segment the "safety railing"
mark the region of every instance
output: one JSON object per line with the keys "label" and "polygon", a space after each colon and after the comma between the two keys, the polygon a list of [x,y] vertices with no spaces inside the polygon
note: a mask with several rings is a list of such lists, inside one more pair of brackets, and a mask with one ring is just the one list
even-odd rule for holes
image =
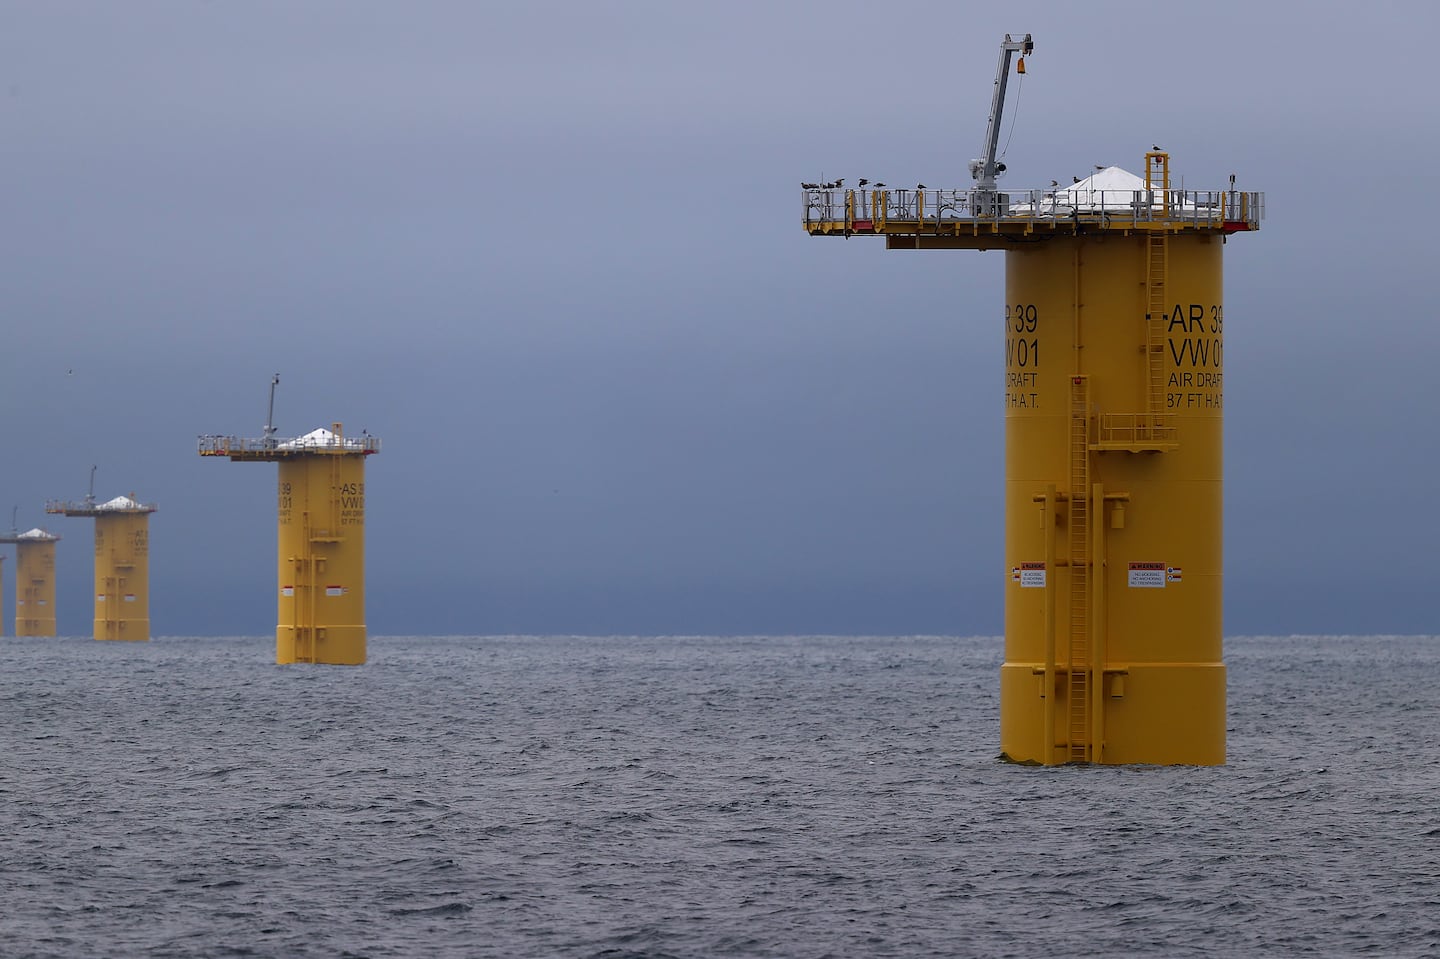
{"label": "safety railing", "polygon": [[198,437],[198,452],[202,455],[228,455],[239,453],[291,452],[317,450],[327,451],[338,450],[347,452],[378,453],[381,445],[378,437],[363,434],[359,436],[333,436],[327,439],[319,440],[304,437],[282,440],[271,437],[259,438],[246,438],[230,436],[207,435]]}
{"label": "safety railing", "polygon": [[[1264,215],[1264,193],[1254,192],[1177,190],[1141,190],[1121,191],[1052,189],[990,195],[967,189],[883,189],[869,191],[821,188],[803,189],[804,222],[808,228],[883,233],[892,221],[918,226],[974,222],[1040,222],[1072,219],[1109,224],[1117,221],[1140,223],[1168,223],[1220,229],[1237,223],[1254,230]],[[990,215],[996,195],[1001,200],[999,216]]]}
{"label": "safety railing", "polygon": [[1098,440],[1100,446],[1110,445],[1173,444],[1178,441],[1178,429],[1171,418],[1163,415],[1157,416],[1146,413],[1111,413],[1099,415]]}
{"label": "safety railing", "polygon": [[51,514],[63,514],[71,516],[88,516],[118,513],[152,513],[157,511],[157,505],[152,503],[141,503],[127,497],[118,498],[102,503],[89,499],[78,501],[46,500],[45,511]]}

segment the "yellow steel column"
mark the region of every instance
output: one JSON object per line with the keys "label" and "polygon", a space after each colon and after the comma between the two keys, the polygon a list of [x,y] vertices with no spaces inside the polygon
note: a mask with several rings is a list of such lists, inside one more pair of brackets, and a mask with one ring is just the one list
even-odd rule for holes
{"label": "yellow steel column", "polygon": [[[1084,627],[1105,639],[1085,688],[1092,737],[1104,730],[1103,762],[1223,763],[1225,670],[1221,661],[1221,454],[1223,318],[1220,236],[1192,233],[1168,238],[1164,338],[1166,421],[1175,442],[1109,442],[1102,428],[1092,460],[1093,482],[1128,492],[1128,522],[1109,536],[1096,535],[1091,574],[1105,577],[1103,587],[1091,592]],[[1076,464],[1065,427],[1073,367],[1064,358],[1083,354],[1090,401],[1100,421],[1145,422],[1150,372],[1134,358],[1146,349],[1147,238],[1113,233],[1098,238],[1064,237],[1007,254],[1007,567],[1045,554],[1025,516],[1050,484],[1068,486]],[[1047,622],[1038,597],[1012,581],[1006,597],[1006,662],[1002,669],[1001,749],[1014,760],[1048,761],[1031,751],[1034,701],[1010,674],[1029,674],[1046,663]],[[1106,669],[1126,671],[1121,696],[1101,696]],[[1089,501],[1089,487],[1072,492]],[[1086,573],[1069,568],[1069,581]]]}
{"label": "yellow steel column", "polygon": [[55,605],[55,564],[56,542],[61,538],[38,527],[21,534],[0,538],[0,542],[14,543],[16,547],[16,591],[15,636],[20,637],[53,637],[57,635]]}
{"label": "yellow steel column", "polygon": [[1156,146],[1146,154],[1144,179],[1115,167],[1098,167],[1092,176],[1019,194],[997,190],[997,145],[1010,57],[1034,49],[1028,34],[1002,43],[984,155],[970,163],[974,187],[937,193],[936,217],[927,217],[924,187],[898,191],[894,206],[878,183],[872,216],[857,223],[847,194],[845,219],[836,219],[836,183],[804,183],[804,227],[809,236],[882,236],[889,250],[1005,250],[1005,330],[1005,644],[1000,676],[1001,755],[1018,762],[1217,764],[1225,762],[1225,687],[1221,611],[1223,363],[1222,244],[1231,236],[1258,230],[1264,211],[1264,194],[1230,191],[1171,190],[1170,156]]}
{"label": "yellow steel column", "polygon": [[198,452],[203,456],[226,456],[233,461],[278,462],[276,663],[304,662],[349,665],[366,662],[367,629],[364,612],[364,581],[365,457],[379,451],[379,439],[372,436],[346,437],[339,422],[330,429],[318,429],[295,439],[279,441],[268,435],[261,439],[214,436],[201,437]]}
{"label": "yellow steel column", "polygon": [[150,637],[148,570],[149,547],[148,520],[156,506],[138,502],[133,496],[119,496],[98,504],[91,495],[78,502],[49,502],[46,507],[47,512],[94,519],[94,612],[93,635],[96,640],[148,641]]}
{"label": "yellow steel column", "polygon": [[340,449],[317,448],[280,461],[279,482],[278,564],[280,597],[277,631],[277,663],[310,662],[334,664],[363,664],[366,659],[366,627],[364,613],[364,457]]}
{"label": "yellow steel column", "polygon": [[114,510],[96,514],[95,539],[95,564],[96,608],[94,636],[97,640],[149,641],[150,635],[148,572],[148,512],[133,510]]}

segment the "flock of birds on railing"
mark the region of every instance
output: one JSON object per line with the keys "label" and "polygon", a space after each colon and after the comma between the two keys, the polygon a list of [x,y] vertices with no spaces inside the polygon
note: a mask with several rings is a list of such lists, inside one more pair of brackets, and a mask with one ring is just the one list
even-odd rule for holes
{"label": "flock of birds on railing", "polygon": [[[807,190],[834,189],[843,188],[845,181],[843,177],[833,181],[816,183],[810,182],[802,182],[802,188]],[[880,181],[872,183],[868,178],[859,178],[857,188],[864,188],[868,185],[876,189],[885,189],[888,185]],[[925,184],[917,184],[914,189],[921,190],[926,189]]]}
{"label": "flock of birds on railing", "polygon": [[[825,182],[802,182],[801,187],[806,190],[827,190],[844,188],[845,178],[839,178],[833,181]],[[859,178],[857,187],[862,189],[869,186],[875,189],[885,189],[887,184],[880,182],[873,182],[866,178]],[[1097,172],[1107,169],[1103,164],[1095,164],[1093,169]],[[1051,188],[1057,188],[1061,185],[1057,180],[1051,179],[1050,184]],[[916,183],[914,190],[923,190],[928,188],[922,183]],[[1077,184],[1081,182],[1081,178],[1077,176],[1072,176],[1072,184]]]}

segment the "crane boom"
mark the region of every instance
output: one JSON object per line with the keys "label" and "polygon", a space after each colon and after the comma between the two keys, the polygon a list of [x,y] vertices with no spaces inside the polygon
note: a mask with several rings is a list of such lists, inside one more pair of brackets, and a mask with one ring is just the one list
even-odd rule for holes
{"label": "crane boom", "polygon": [[277,371],[272,378],[269,394],[269,403],[264,433],[265,446],[268,448],[273,447],[275,442],[273,438],[277,430],[273,423],[273,414],[275,391],[281,378]]}
{"label": "crane boom", "polygon": [[996,156],[1011,58],[1017,52],[1021,58],[1016,72],[1024,73],[1023,58],[1033,52],[1033,42],[1031,34],[1027,33],[1022,40],[1013,40],[1010,34],[1006,34],[1001,47],[982,156],[971,161],[969,166],[972,177],[976,180],[975,195],[978,210],[993,207],[996,190],[996,177],[1005,169]]}

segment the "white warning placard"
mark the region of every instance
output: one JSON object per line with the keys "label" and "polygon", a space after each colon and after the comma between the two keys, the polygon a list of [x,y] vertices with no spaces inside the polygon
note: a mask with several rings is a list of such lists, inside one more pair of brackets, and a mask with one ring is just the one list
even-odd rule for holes
{"label": "white warning placard", "polygon": [[1021,588],[1045,588],[1047,580],[1047,571],[1045,562],[1023,562],[1018,569],[1018,580]]}
{"label": "white warning placard", "polygon": [[1167,565],[1162,562],[1129,562],[1128,567],[1128,586],[1132,588],[1165,588],[1167,579]]}

